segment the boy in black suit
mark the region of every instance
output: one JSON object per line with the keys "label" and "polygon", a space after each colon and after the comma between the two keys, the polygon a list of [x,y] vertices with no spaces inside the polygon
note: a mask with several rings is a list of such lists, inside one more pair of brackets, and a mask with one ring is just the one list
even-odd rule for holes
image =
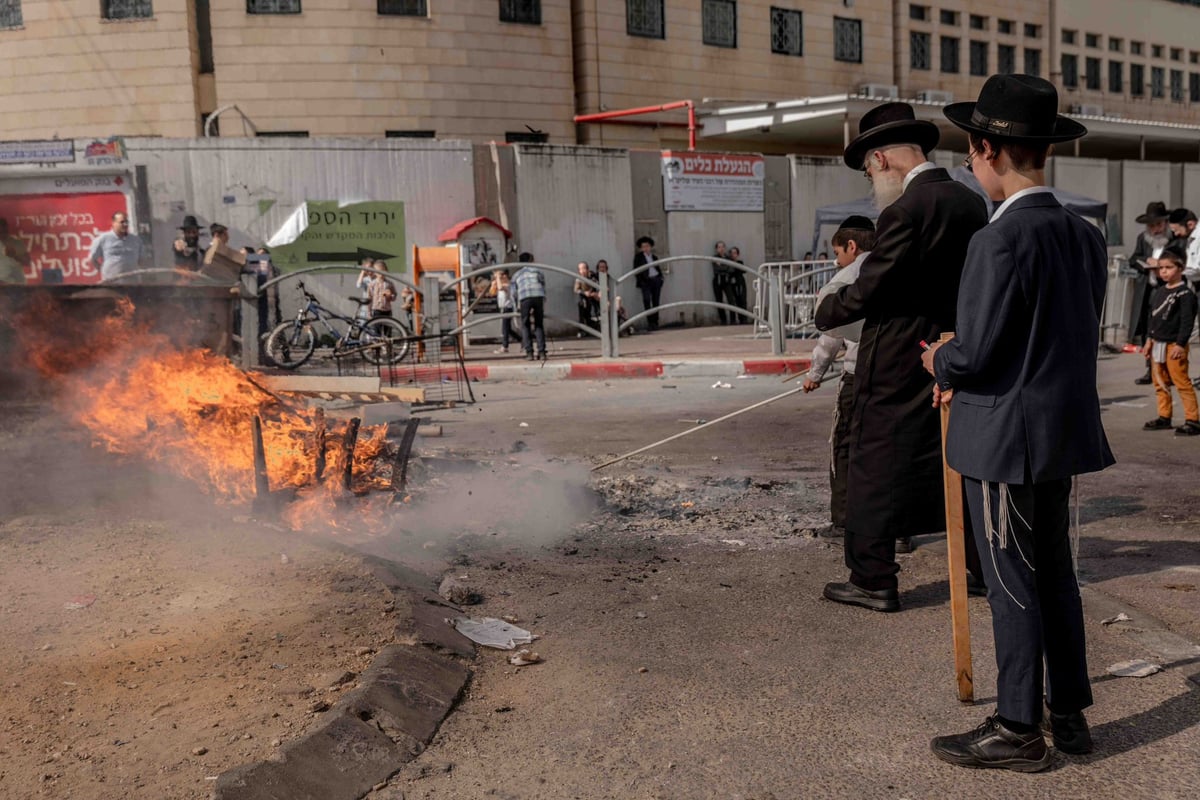
{"label": "boy in black suit", "polygon": [[1182,277],[1186,255],[1178,245],[1173,244],[1164,249],[1158,261],[1159,286],[1151,293],[1149,334],[1142,353],[1151,360],[1157,400],[1158,416],[1143,426],[1147,431],[1172,428],[1171,384],[1175,386],[1184,409],[1185,423],[1175,430],[1178,436],[1200,435],[1200,418],[1195,391],[1189,378],[1188,342],[1196,315],[1197,298]]}
{"label": "boy in black suit", "polygon": [[1107,279],[1107,252],[1101,231],[1061,206],[1046,186],[1044,168],[1051,145],[1085,136],[1084,126],[1058,115],[1058,95],[1052,83],[1029,75],[992,75],[975,102],[951,104],[944,116],[969,134],[967,163],[997,206],[989,224],[972,237],[962,275],[955,339],[925,352],[922,361],[935,378],[934,403],[952,402],[945,460],[963,476],[967,508],[985,574],[992,615],[998,673],[996,713],[972,732],[935,738],[931,744],[935,756],[955,765],[1035,772],[1049,766],[1052,757],[1043,738],[1043,692],[1050,709],[1049,725],[1058,750],[1069,753],[1090,753],[1093,743],[1082,711],[1092,703],[1085,651],[1083,615],[1069,536],[1069,500],[1073,476],[1103,469],[1114,462],[1101,423],[1095,373],[1100,319]]}

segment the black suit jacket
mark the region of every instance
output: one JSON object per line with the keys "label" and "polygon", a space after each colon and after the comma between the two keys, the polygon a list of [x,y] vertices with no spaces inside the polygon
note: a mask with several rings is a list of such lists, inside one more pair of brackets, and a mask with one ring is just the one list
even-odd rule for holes
{"label": "black suit jacket", "polygon": [[[662,270],[660,266],[659,275],[655,278],[649,277],[649,269],[635,276],[635,285],[639,288],[649,285],[651,281],[663,281],[663,276]],[[648,261],[645,255],[639,250],[635,255],[633,262],[633,270],[645,265]],[[654,257],[654,262],[658,260],[657,254],[651,253]]]}
{"label": "black suit jacket", "polygon": [[863,319],[850,428],[847,529],[861,536],[905,536],[944,530],[943,484],[939,416],[930,403],[933,380],[920,364],[921,340],[936,341],[941,332],[954,329],[960,275],[971,236],[987,223],[986,203],[976,192],[951,179],[946,169],[934,168],[915,176],[899,199],[880,213],[876,245],[863,262],[857,281],[822,300],[816,312],[816,324],[821,331]]}
{"label": "black suit jacket", "polygon": [[1047,481],[1102,469],[1114,462],[1101,422],[1095,374],[1100,321],[1107,281],[1107,252],[1102,232],[1060,205],[1050,192],[1022,196],[971,240],[963,275],[955,338],[934,355],[937,379],[954,388],[947,442],[947,461],[966,477],[1015,484]]}

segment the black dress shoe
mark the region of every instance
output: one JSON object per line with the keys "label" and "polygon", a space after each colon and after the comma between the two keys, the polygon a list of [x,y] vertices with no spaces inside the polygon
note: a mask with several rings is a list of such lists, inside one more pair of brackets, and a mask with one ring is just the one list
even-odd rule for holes
{"label": "black dress shoe", "polygon": [[908,554],[914,551],[914,545],[911,537],[900,537],[896,539],[895,549],[895,553],[900,554]]}
{"label": "black dress shoe", "polygon": [[1134,380],[1135,385],[1148,385],[1152,383],[1152,379],[1151,375],[1148,371],[1146,374]]}
{"label": "black dress shoe", "polygon": [[829,583],[825,585],[823,592],[824,597],[830,600],[844,604],[855,605],[882,612],[894,612],[900,610],[900,606],[897,589],[889,589],[873,591],[863,589],[849,582],[843,583]]}
{"label": "black dress shoe", "polygon": [[966,584],[968,595],[976,597],[987,597],[987,586],[973,574],[968,572],[966,576]]}
{"label": "black dress shoe", "polygon": [[1048,710],[1043,720],[1043,729],[1051,733],[1055,747],[1062,752],[1074,755],[1083,755],[1093,752],[1094,747],[1088,724],[1083,712],[1075,712],[1067,714],[1057,714]]}
{"label": "black dress shoe", "polygon": [[955,765],[973,768],[996,768],[1024,772],[1038,772],[1050,766],[1052,759],[1040,729],[1027,733],[1018,733],[1005,727],[997,715],[993,715],[973,731],[962,734],[933,738],[931,748],[935,756],[942,760]]}

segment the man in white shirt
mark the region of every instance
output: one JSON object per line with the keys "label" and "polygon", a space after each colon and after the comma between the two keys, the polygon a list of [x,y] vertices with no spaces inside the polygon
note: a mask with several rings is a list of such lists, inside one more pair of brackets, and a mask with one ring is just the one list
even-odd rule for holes
{"label": "man in white shirt", "polygon": [[1191,210],[1184,208],[1180,208],[1172,211],[1168,219],[1170,230],[1176,239],[1182,239],[1186,241],[1187,261],[1183,275],[1194,290],[1200,280],[1200,233],[1197,229],[1197,215]]}
{"label": "man in white shirt", "polygon": [[128,215],[123,212],[117,212],[112,217],[112,229],[95,239],[89,253],[88,260],[93,267],[99,270],[103,281],[112,280],[126,273],[133,272],[139,268],[142,255],[142,242],[137,235],[131,233]]}

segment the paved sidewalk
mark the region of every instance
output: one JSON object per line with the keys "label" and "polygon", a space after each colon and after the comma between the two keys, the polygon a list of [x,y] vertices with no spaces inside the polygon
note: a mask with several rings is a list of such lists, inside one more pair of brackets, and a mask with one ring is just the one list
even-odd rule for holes
{"label": "paved sidewalk", "polygon": [[660,329],[654,333],[621,337],[619,344],[619,357],[606,359],[601,356],[600,341],[596,338],[547,338],[548,358],[545,362],[525,360],[519,341],[510,345],[508,353],[495,353],[500,348],[495,343],[472,345],[466,349],[467,374],[474,380],[529,380],[698,377],[733,378],[739,375],[779,375],[805,372],[809,367],[813,339],[789,339],[786,343],[787,352],[781,356],[772,355],[770,338],[765,334],[755,339],[752,325]]}

